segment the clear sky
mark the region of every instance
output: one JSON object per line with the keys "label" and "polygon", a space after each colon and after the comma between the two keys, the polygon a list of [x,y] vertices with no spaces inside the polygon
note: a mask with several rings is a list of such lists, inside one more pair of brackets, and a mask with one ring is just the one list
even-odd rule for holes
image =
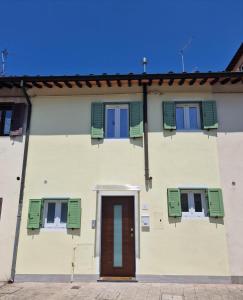
{"label": "clear sky", "polygon": [[1,17],[0,22],[0,50],[7,48],[9,52],[7,64],[6,75],[45,75],[119,73],[142,72],[141,58],[145,56],[149,59],[147,73],[161,73],[170,71],[181,72],[182,68],[179,50],[191,40],[190,44],[185,50],[185,68],[187,72],[196,71],[219,71],[224,70],[226,66],[243,40],[243,0],[99,0],[0,0]]}

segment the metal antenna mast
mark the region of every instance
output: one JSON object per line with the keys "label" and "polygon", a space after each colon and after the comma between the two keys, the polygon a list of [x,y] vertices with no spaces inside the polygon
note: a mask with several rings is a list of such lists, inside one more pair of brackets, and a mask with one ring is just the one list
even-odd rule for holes
{"label": "metal antenna mast", "polygon": [[184,46],[179,52],[180,56],[181,54],[182,67],[182,71],[185,72],[185,68],[184,57],[184,53],[187,48],[191,45],[193,37],[190,37],[190,38],[186,44]]}
{"label": "metal antenna mast", "polygon": [[1,73],[1,76],[4,76],[5,75],[6,65],[8,54],[8,53],[7,49],[5,49],[1,51],[1,61],[2,67],[0,75]]}

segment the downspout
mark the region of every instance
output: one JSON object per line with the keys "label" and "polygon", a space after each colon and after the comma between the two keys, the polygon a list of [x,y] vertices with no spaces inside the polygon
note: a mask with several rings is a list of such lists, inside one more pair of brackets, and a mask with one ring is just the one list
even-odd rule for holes
{"label": "downspout", "polygon": [[26,167],[27,163],[28,147],[29,143],[30,125],[31,118],[32,106],[29,95],[28,94],[24,86],[24,83],[22,79],[20,84],[22,91],[27,103],[27,118],[25,136],[25,141],[23,158],[22,169],[20,188],[19,199],[17,218],[15,236],[13,254],[12,264],[11,271],[11,278],[8,282],[14,282],[15,275],[16,269],[17,253],[19,241],[20,228],[22,211],[23,199],[25,183]]}
{"label": "downspout", "polygon": [[145,183],[147,191],[149,189],[152,182],[152,178],[149,174],[149,163],[148,144],[148,123],[147,104],[147,85],[145,82],[143,85],[143,117],[144,135],[144,152],[145,178]]}

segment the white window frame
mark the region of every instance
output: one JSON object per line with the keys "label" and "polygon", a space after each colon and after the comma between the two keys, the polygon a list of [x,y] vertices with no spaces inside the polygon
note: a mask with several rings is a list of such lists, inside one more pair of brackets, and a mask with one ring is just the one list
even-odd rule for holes
{"label": "white window frame", "polygon": [[[61,218],[61,204],[63,203],[67,203],[68,205],[68,200],[55,200],[51,199],[53,200],[44,200],[44,206],[43,223],[43,227],[46,228],[66,228],[67,223],[62,223],[60,222]],[[55,214],[54,223],[47,223],[47,222],[48,204],[51,203],[55,203]]]}
{"label": "white window frame", "polygon": [[[128,139],[129,137],[129,105],[127,104],[106,104],[105,107],[105,138],[110,139]],[[127,122],[128,132],[128,137],[125,138],[121,137],[120,136],[120,110],[123,109],[127,109],[128,111],[128,118]],[[115,136],[111,138],[109,137],[107,137],[108,125],[108,110],[110,109],[115,109]]]}
{"label": "white window frame", "polygon": [[[205,191],[201,190],[196,190],[192,189],[194,190],[181,190],[180,194],[187,194],[188,196],[188,205],[189,211],[187,212],[183,212],[182,210],[182,218],[207,218],[208,214],[208,210],[207,205]],[[195,209],[194,197],[194,193],[199,194],[201,195],[202,207],[202,212],[196,212]]]}
{"label": "white window frame", "polygon": [[[184,126],[186,126],[182,129],[177,129],[175,130],[182,131],[201,131],[201,122],[200,109],[200,105],[199,103],[195,103],[191,102],[193,103],[176,103],[176,108],[179,107],[183,108],[184,112]],[[192,107],[196,107],[197,109],[197,124],[198,128],[191,128],[190,125],[190,119],[189,108]]]}

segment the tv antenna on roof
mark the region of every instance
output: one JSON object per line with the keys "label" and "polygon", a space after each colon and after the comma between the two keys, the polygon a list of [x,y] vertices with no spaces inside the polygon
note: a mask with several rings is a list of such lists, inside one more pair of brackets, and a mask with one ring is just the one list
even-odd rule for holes
{"label": "tv antenna on roof", "polygon": [[185,72],[185,68],[184,57],[184,53],[187,48],[191,45],[193,38],[194,37],[190,37],[190,39],[188,41],[179,52],[180,56],[181,54],[182,67],[182,71]]}
{"label": "tv antenna on roof", "polygon": [[9,53],[8,53],[7,49],[3,49],[1,52],[1,70],[0,75],[3,76],[5,75],[6,66],[7,58]]}

